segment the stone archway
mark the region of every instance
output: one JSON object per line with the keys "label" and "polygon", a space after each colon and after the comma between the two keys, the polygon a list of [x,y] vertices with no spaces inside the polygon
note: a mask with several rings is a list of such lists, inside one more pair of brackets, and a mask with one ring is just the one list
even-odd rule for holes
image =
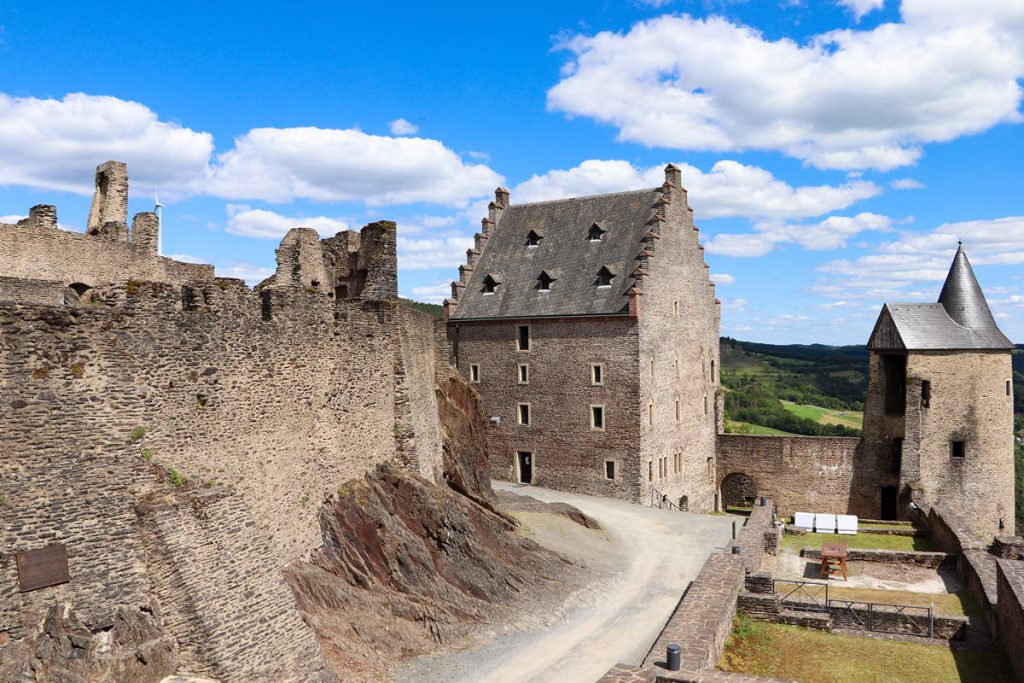
{"label": "stone archway", "polygon": [[731,506],[748,506],[752,504],[757,492],[756,486],[752,478],[744,473],[732,473],[723,478],[720,489],[723,508]]}

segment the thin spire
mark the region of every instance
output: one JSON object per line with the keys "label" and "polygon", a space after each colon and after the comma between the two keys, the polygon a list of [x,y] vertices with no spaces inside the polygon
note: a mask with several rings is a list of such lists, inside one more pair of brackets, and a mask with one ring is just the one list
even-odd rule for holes
{"label": "thin spire", "polygon": [[951,318],[960,325],[980,331],[990,329],[998,329],[993,316],[960,241],[949,272],[939,297],[938,303],[942,304]]}

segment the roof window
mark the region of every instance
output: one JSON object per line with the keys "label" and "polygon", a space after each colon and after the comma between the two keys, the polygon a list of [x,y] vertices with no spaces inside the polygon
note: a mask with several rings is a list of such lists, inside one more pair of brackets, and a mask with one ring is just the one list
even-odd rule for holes
{"label": "roof window", "polygon": [[537,279],[538,284],[537,287],[538,291],[543,292],[550,291],[551,285],[556,279],[543,270]]}
{"label": "roof window", "polygon": [[539,243],[543,236],[531,229],[527,235],[526,244],[527,248],[533,247],[537,247]]}
{"label": "roof window", "polygon": [[494,294],[497,286],[501,283],[496,280],[489,274],[485,276],[482,285],[482,293],[487,294]]}
{"label": "roof window", "polygon": [[602,241],[604,235],[606,231],[600,227],[599,223],[593,223],[588,232],[587,239],[591,242],[597,242]]}
{"label": "roof window", "polygon": [[596,283],[598,287],[609,287],[611,286],[614,275],[610,269],[603,265],[599,271],[598,271]]}

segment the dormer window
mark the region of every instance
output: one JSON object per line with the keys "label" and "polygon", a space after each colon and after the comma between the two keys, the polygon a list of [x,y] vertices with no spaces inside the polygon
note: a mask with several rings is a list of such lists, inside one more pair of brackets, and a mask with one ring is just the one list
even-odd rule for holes
{"label": "dormer window", "polygon": [[529,248],[533,248],[538,246],[542,236],[534,230],[530,230],[527,236],[526,245]]}
{"label": "dormer window", "polygon": [[596,283],[598,287],[609,287],[611,286],[614,275],[607,267],[603,266],[598,272]]}
{"label": "dormer window", "polygon": [[554,282],[555,278],[551,277],[547,272],[542,271],[537,280],[537,289],[541,292],[546,292],[550,291],[552,283]]}
{"label": "dormer window", "polygon": [[601,242],[606,231],[600,227],[598,223],[594,223],[590,228],[588,232],[587,239],[591,242]]}
{"label": "dormer window", "polygon": [[482,290],[481,290],[483,294],[494,294],[497,287],[500,283],[494,279],[489,273],[484,279],[482,285]]}

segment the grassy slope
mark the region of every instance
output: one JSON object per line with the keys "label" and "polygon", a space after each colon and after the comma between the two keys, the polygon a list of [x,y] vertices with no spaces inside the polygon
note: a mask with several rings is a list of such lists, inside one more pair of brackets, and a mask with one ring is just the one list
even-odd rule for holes
{"label": "grassy slope", "polygon": [[838,542],[845,543],[848,548],[913,551],[932,551],[933,547],[928,539],[923,537],[860,533],[855,535],[847,535],[809,533],[802,535],[785,534],[782,540],[782,547],[786,549],[799,550],[805,547],[820,548],[824,542]]}
{"label": "grassy slope", "polygon": [[810,419],[820,424],[838,424],[857,429],[862,429],[863,411],[829,409],[811,405],[796,404],[789,401],[782,401],[784,408],[797,416]]}
{"label": "grassy slope", "polygon": [[750,621],[740,617],[718,664],[721,670],[800,681],[804,683],[944,683],[974,682],[995,683],[1013,681],[1009,663],[998,650],[961,649],[830,633],[797,627]]}

